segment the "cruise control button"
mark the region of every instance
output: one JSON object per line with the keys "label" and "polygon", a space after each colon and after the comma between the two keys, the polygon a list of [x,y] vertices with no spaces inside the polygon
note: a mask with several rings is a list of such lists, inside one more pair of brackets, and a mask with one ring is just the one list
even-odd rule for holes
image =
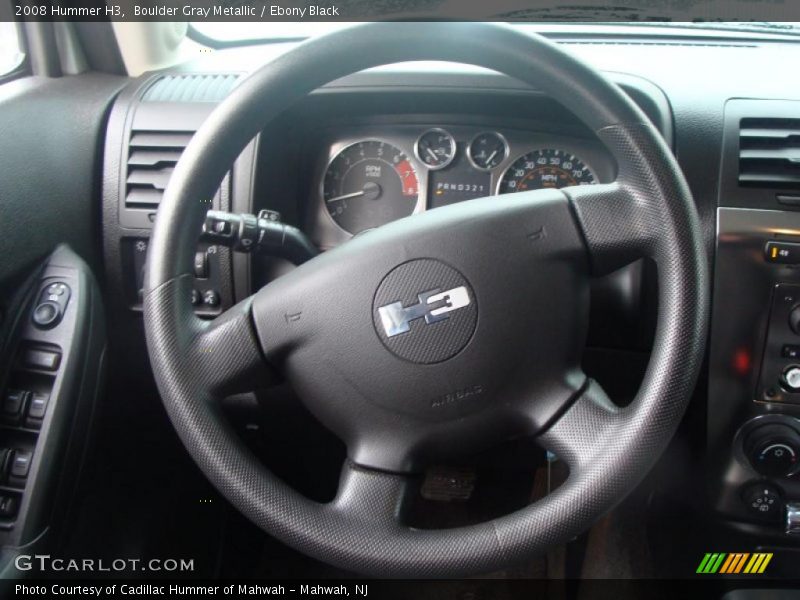
{"label": "cruise control button", "polygon": [[200,279],[204,279],[208,278],[209,272],[209,263],[207,254],[203,251],[199,251],[195,253],[194,264],[194,276]]}
{"label": "cruise control button", "polygon": [[207,306],[216,307],[220,303],[219,295],[216,291],[212,290],[207,290],[203,295],[203,301]]}

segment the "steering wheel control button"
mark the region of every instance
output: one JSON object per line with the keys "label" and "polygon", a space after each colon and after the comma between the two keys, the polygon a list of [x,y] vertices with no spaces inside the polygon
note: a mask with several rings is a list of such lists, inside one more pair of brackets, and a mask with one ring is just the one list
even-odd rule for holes
{"label": "steering wheel control button", "polygon": [[204,279],[208,278],[209,272],[209,263],[208,256],[205,251],[199,251],[195,253],[194,262],[194,276],[200,279]]}
{"label": "steering wheel control button", "polygon": [[800,391],[800,366],[796,365],[791,365],[784,370],[781,380],[782,385],[787,391],[795,393]]}
{"label": "steering wheel control button", "polygon": [[431,364],[445,361],[459,353],[470,341],[476,328],[478,311],[474,292],[465,277],[455,269],[438,260],[430,259],[416,259],[400,265],[394,269],[384,278],[375,294],[373,312],[375,329],[384,346],[397,357],[419,364]]}
{"label": "steering wheel control button", "polygon": [[742,495],[742,499],[747,509],[750,513],[766,519],[773,518],[777,518],[780,513],[781,505],[781,494],[775,486],[762,482],[751,485],[744,489]]}
{"label": "steering wheel control button", "polygon": [[769,241],[765,247],[765,257],[767,262],[779,264],[800,264],[800,243]]}
{"label": "steering wheel control button", "polygon": [[218,293],[214,290],[208,290],[203,293],[203,300],[204,304],[210,307],[214,307],[218,306],[220,302],[220,298]]}

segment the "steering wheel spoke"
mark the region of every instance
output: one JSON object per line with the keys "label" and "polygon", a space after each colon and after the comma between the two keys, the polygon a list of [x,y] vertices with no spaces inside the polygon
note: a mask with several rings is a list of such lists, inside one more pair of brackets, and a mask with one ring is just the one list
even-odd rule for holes
{"label": "steering wheel spoke", "polygon": [[151,352],[156,351],[174,364],[174,368],[195,373],[205,389],[216,397],[252,390],[261,385],[268,384],[270,371],[261,354],[252,324],[251,311],[252,297],[230,308],[212,321],[202,320],[195,315],[189,302],[192,281],[190,275],[183,275],[150,291],[145,300],[145,316],[149,314],[154,303],[169,302],[174,317],[183,323],[179,335],[164,338],[164,343],[158,348],[151,348]]}
{"label": "steering wheel spoke", "polygon": [[331,505],[332,509],[360,522],[365,526],[383,529],[395,529],[401,527],[403,513],[411,486],[411,480],[409,475],[389,473],[362,468],[347,460],[343,466],[337,496]]}
{"label": "steering wheel spoke", "polygon": [[588,468],[597,460],[608,440],[619,434],[619,425],[623,418],[622,409],[613,404],[599,383],[589,379],[587,385],[578,397],[536,440],[543,446],[568,464],[572,474]]}
{"label": "steering wheel spoke", "polygon": [[650,246],[653,240],[653,230],[646,218],[646,214],[639,200],[628,185],[620,182],[564,188],[564,192],[570,199],[589,250],[593,275],[599,276],[607,274],[639,259],[651,255]]}

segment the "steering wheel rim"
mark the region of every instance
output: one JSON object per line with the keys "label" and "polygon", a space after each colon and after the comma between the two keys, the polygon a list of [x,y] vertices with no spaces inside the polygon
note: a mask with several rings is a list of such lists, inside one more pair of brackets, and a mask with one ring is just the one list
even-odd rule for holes
{"label": "steering wheel rim", "polygon": [[[303,552],[346,569],[380,575],[439,576],[483,572],[521,560],[580,532],[616,503],[640,481],[667,444],[683,415],[702,361],[708,317],[708,270],[697,213],[689,190],[676,161],[653,126],[631,100],[603,76],[543,38],[499,25],[467,23],[372,23],[309,40],[251,75],[215,110],[193,138],[176,167],[158,213],[150,245],[144,305],[146,337],[155,377],[168,413],[184,445],[218,490],[259,527]],[[653,258],[659,269],[659,313],[653,354],[637,398],[625,409],[616,408],[596,382],[576,379],[574,346],[560,349],[571,376],[547,379],[560,398],[530,420],[530,432],[571,466],[568,480],[548,497],[506,516],[474,526],[444,530],[414,530],[399,523],[408,481],[398,473],[413,469],[414,453],[440,435],[450,443],[466,430],[447,429],[449,423],[487,414],[493,407],[454,407],[448,425],[430,424],[430,435],[400,460],[362,440],[353,439],[355,449],[344,468],[337,497],[330,504],[318,504],[298,494],[271,474],[245,447],[225,421],[214,398],[250,386],[268,374],[266,363],[291,373],[308,366],[300,350],[324,337],[312,329],[316,306],[305,309],[311,323],[300,333],[290,331],[287,316],[299,297],[294,288],[301,279],[322,279],[340,258],[357,266],[357,256],[387,257],[384,264],[364,265],[367,272],[388,273],[388,268],[441,251],[453,263],[460,255],[453,248],[431,240],[438,229],[458,235],[480,219],[511,235],[534,222],[546,222],[553,247],[533,258],[525,256],[527,229],[513,239],[530,265],[569,278],[577,293],[556,322],[577,322],[571,333],[579,340],[585,333],[586,277],[607,272],[641,257]],[[189,301],[192,258],[205,211],[203,199],[211,197],[240,151],[266,124],[306,94],[331,81],[366,68],[410,60],[442,60],[472,64],[503,72],[535,87],[570,109],[602,140],[619,164],[615,183],[517,195],[481,205],[479,200],[418,215],[358,238],[290,273],[209,323],[195,317]],[[474,275],[470,290],[482,320],[473,337],[487,340],[484,323],[494,317],[485,310],[500,301],[475,282],[485,275]],[[422,407],[407,421],[395,410],[382,434],[392,438],[391,424],[426,421],[428,407]],[[316,413],[348,436],[348,424],[338,422],[321,403]],[[313,396],[320,384],[313,382],[301,390]],[[539,382],[525,390],[545,393]],[[413,241],[427,253],[415,256]],[[534,360],[519,367],[536,368]]]}

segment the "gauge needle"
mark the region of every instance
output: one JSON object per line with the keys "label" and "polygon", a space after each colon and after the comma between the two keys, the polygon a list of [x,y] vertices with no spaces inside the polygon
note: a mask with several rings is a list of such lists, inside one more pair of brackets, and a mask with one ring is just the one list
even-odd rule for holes
{"label": "gauge needle", "polygon": [[329,203],[359,197],[364,195],[367,193],[367,189],[358,191],[342,195],[325,200]]}
{"label": "gauge needle", "polygon": [[489,156],[486,160],[485,162],[486,166],[490,166],[493,159],[498,153],[498,149],[495,149]]}
{"label": "gauge needle", "polygon": [[437,154],[429,147],[424,148],[428,154],[434,161],[438,162],[439,158]]}

